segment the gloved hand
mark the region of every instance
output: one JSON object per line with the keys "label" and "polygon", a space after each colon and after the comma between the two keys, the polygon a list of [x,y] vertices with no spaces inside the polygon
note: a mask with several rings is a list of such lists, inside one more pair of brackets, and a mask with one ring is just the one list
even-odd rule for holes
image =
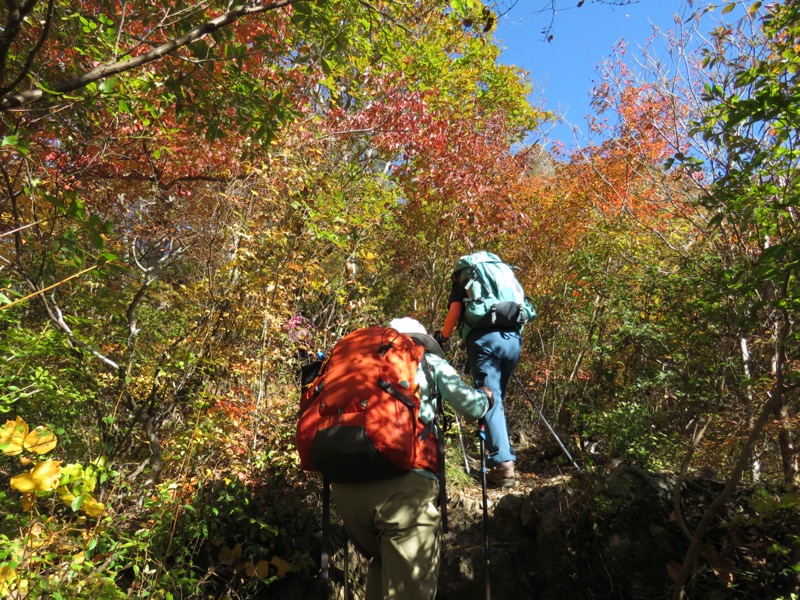
{"label": "gloved hand", "polygon": [[441,331],[439,330],[434,333],[433,337],[436,342],[444,349],[444,348],[447,343],[449,338],[443,336]]}
{"label": "gloved hand", "polygon": [[494,403],[493,393],[490,388],[484,386],[477,389],[483,391],[486,395],[489,401],[489,410],[493,407]]}

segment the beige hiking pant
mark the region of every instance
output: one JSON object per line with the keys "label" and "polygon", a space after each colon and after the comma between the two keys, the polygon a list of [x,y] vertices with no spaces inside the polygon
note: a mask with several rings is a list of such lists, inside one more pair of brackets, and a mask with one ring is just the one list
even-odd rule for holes
{"label": "beige hiking pant", "polygon": [[438,492],[438,482],[412,472],[401,476],[376,482],[352,484],[332,484],[332,495],[349,537],[359,551],[371,560],[368,569],[366,600],[433,600],[436,594],[440,553],[440,515],[436,507]]}

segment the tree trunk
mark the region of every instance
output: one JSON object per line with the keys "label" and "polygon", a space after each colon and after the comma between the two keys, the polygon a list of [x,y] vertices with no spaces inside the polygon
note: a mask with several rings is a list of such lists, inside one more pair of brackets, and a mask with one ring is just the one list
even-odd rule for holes
{"label": "tree trunk", "polygon": [[[776,409],[775,414],[779,422],[778,439],[785,485],[788,490],[798,490],[798,457],[795,447],[792,424],[792,416],[785,395],[781,393],[781,400]],[[773,355],[772,368],[775,375],[783,366],[784,355],[783,350],[780,346],[783,342],[779,331],[788,329],[788,325],[779,317],[774,326],[776,347]]]}
{"label": "tree trunk", "polygon": [[[748,429],[752,430],[754,422],[754,415],[752,377],[749,348],[748,340],[746,336],[740,336],[740,343],[744,375],[748,381],[745,391],[744,409],[747,423]],[[754,452],[752,458],[750,472],[753,483],[759,483],[761,475],[761,466],[758,453]]]}

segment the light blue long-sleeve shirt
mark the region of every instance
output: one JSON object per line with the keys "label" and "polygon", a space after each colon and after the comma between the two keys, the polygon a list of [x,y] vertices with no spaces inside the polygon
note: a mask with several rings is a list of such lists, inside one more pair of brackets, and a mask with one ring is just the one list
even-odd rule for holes
{"label": "light blue long-sleeve shirt", "polygon": [[[484,392],[474,388],[462,380],[456,370],[445,360],[429,352],[425,352],[425,358],[429,366],[429,371],[442,398],[446,402],[460,415],[469,420],[477,420],[484,416],[490,406],[488,398]],[[420,420],[426,424],[432,421],[436,414],[436,402],[432,395],[432,390],[424,369],[421,365],[416,373],[415,382],[419,385],[421,402],[420,411]],[[427,471],[415,469],[414,472],[425,477],[435,479],[436,475]]]}
{"label": "light blue long-sleeve shirt", "polygon": [[[439,357],[430,352],[426,352],[425,357],[436,386],[444,401],[448,403],[458,414],[469,420],[477,420],[484,416],[489,408],[489,401],[485,393],[464,382],[457,372],[446,360]],[[420,366],[416,374],[415,380],[420,388],[421,405],[420,410],[420,420],[424,423],[429,423],[434,418],[436,411],[436,404],[424,369]]]}

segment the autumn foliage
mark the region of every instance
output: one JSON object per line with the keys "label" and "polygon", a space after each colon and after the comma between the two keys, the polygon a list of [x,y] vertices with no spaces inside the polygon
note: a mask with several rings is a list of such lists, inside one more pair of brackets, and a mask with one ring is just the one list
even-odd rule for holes
{"label": "autumn foliage", "polygon": [[[0,432],[0,540],[0,593],[34,597],[253,597],[315,580],[319,529],[316,480],[298,472],[293,440],[299,368],[354,328],[414,315],[433,331],[444,317],[451,266],[457,257],[475,249],[494,250],[515,267],[540,316],[526,328],[519,375],[585,465],[599,475],[616,460],[681,474],[694,463],[716,470],[727,481],[796,490],[797,308],[795,167],[796,117],[789,101],[797,62],[792,4],[758,8],[696,56],[697,81],[665,81],[631,67],[623,44],[601,69],[594,90],[590,140],[571,148],[529,142],[549,114],[528,102],[531,86],[521,70],[501,64],[492,28],[498,13],[478,0],[399,2],[355,0],[173,3],[17,0],[0,8],[0,411],[8,416]],[[507,401],[514,435],[545,447],[549,435],[515,391]],[[694,561],[670,569],[680,591]]]}

